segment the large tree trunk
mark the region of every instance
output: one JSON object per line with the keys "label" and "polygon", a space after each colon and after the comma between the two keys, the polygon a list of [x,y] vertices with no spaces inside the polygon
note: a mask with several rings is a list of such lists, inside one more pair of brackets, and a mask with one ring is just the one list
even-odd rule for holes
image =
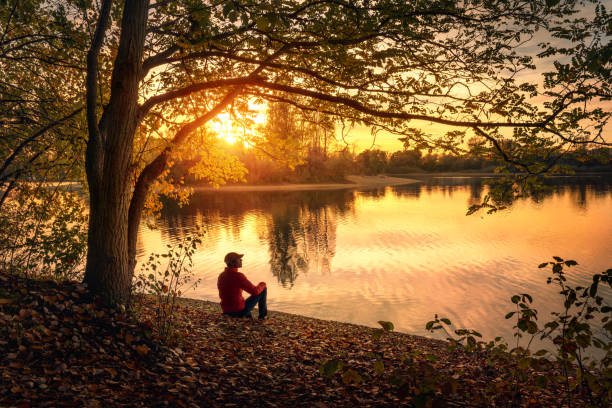
{"label": "large tree trunk", "polygon": [[[134,269],[133,254],[130,250],[130,239],[136,240],[135,234],[128,234],[131,184],[131,170],[133,142],[138,122],[138,90],[142,64],[148,4],[149,0],[126,0],[122,20],[120,41],[111,80],[111,96],[96,129],[92,129],[92,120],[89,121],[90,133],[86,155],[87,175],[90,192],[90,212],[87,261],[84,281],[93,293],[101,295],[106,302],[112,304],[124,303],[129,299],[130,289]],[[97,62],[88,60],[88,99],[94,93],[95,81],[90,81],[92,76],[97,77]],[[92,115],[92,104],[88,102],[88,115]]]}
{"label": "large tree trunk", "polygon": [[[102,296],[110,304],[124,303],[128,299],[133,272],[129,260],[127,229],[128,223],[129,191],[120,191],[120,187],[106,176],[100,185],[90,182],[90,212],[87,262],[84,283],[86,283],[91,291]],[[112,175],[122,179],[122,175],[117,172]]]}
{"label": "large tree trunk", "polygon": [[[149,0],[126,0],[122,20],[120,41],[111,81],[111,95],[98,124],[96,114],[97,58],[108,17],[108,8],[112,0],[104,0],[97,29],[88,56],[87,85],[87,102],[89,137],[86,154],[87,177],[90,190],[90,213],[87,262],[84,281],[92,292],[101,296],[109,304],[121,304],[129,300],[130,290],[135,264],[137,233],[146,197],[151,184],[166,168],[171,146],[167,146],[155,159],[144,168],[136,180],[132,180],[132,160],[134,135],[142,115],[138,105],[138,88],[141,75],[148,4]],[[179,144],[193,131],[221,112],[241,92],[242,86],[237,86],[229,92],[214,108],[183,126],[174,137],[172,144]],[[263,64],[251,74],[255,77],[263,68]],[[132,195],[132,181],[134,186]]]}

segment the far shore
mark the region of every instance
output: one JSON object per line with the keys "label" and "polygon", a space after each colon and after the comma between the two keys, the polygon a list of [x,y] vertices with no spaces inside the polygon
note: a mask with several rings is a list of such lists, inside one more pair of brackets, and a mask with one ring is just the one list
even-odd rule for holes
{"label": "far shore", "polygon": [[[502,174],[493,172],[479,171],[456,171],[452,172],[419,172],[397,173],[390,175],[390,177],[394,176],[407,177],[407,178],[414,177],[425,179],[434,177],[435,178],[458,178],[462,177],[466,178],[473,177],[493,177],[495,178],[504,176]],[[546,175],[547,178],[565,178],[589,176],[601,176],[605,177],[612,176],[612,171],[588,171],[583,172],[577,172],[574,174],[554,174]]]}
{"label": "far shore", "polygon": [[388,186],[393,186],[411,184],[422,182],[421,180],[407,178],[382,175],[372,176],[361,176],[354,175],[346,177],[348,183],[320,183],[298,184],[278,184],[256,185],[235,185],[215,187],[207,186],[196,186],[192,187],[194,191],[209,191],[232,192],[269,191],[293,191],[316,190],[331,190],[344,189],[367,188],[378,188]]}
{"label": "far shore", "polygon": [[[189,186],[193,191],[200,192],[214,191],[219,192],[245,192],[268,191],[295,191],[334,190],[364,188],[379,188],[390,186],[406,185],[425,182],[432,178],[497,178],[503,175],[492,172],[464,171],[457,172],[417,172],[390,174],[382,174],[374,176],[354,175],[346,176],[346,182],[323,183],[302,183],[266,184],[258,184],[222,185],[218,187],[208,186]],[[61,181],[44,182],[43,185],[49,188],[57,188],[61,190],[83,192],[81,182],[67,180]],[[557,174],[545,176],[549,178],[610,177],[612,177],[612,172],[594,172],[580,172],[573,174]]]}

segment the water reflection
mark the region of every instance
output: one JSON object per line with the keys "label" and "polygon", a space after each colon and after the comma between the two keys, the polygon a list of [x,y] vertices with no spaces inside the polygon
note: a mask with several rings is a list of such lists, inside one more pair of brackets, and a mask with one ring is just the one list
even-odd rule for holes
{"label": "water reflection", "polygon": [[270,264],[272,273],[283,286],[292,286],[300,273],[305,275],[309,271],[321,274],[328,274],[335,251],[336,239],[335,241],[336,229],[335,212],[327,206],[300,206],[298,207],[290,207],[284,210],[273,213],[269,225],[269,242]]}
{"label": "water reflection", "polygon": [[[419,200],[423,194],[439,196],[452,202],[454,193],[468,191],[465,209],[474,204],[479,204],[487,190],[487,179],[483,177],[423,177],[420,183],[384,188],[377,188],[353,191],[349,190],[278,192],[203,192],[195,194],[187,206],[180,208],[172,201],[165,202],[161,221],[161,238],[163,242],[172,243],[179,242],[198,225],[206,226],[209,249],[225,235],[239,243],[248,215],[254,215],[260,220],[256,222],[257,237],[261,241],[267,243],[269,256],[268,264],[273,275],[283,287],[292,287],[299,276],[312,272],[322,275],[329,274],[336,247],[337,217],[342,218],[349,214],[354,215],[356,198],[373,202],[383,201],[389,194],[400,199]],[[586,211],[589,195],[597,198],[609,195],[612,190],[612,178],[593,175],[593,177],[560,177],[548,179],[546,183],[548,187],[539,194],[528,199],[539,206],[548,199],[569,194],[573,206],[581,212]],[[139,240],[138,253],[142,255],[146,249]]]}
{"label": "water reflection", "polygon": [[[355,199],[355,191],[339,190],[333,191],[234,193],[208,192],[195,194],[188,206],[180,208],[172,202],[166,202],[160,223],[165,225],[161,230],[163,241],[176,243],[183,239],[186,234],[192,231],[195,224],[207,226],[206,243],[218,242],[224,232],[229,234],[234,241],[239,241],[248,214],[258,214],[261,219],[258,223],[258,238],[268,244],[270,270],[281,285],[289,288],[293,286],[298,276],[311,272],[324,275],[330,273],[332,260],[335,255],[337,219],[352,211]],[[384,198],[384,188],[377,195]]]}
{"label": "water reflection", "polygon": [[[586,210],[589,195],[598,198],[602,197],[612,192],[612,175],[602,174],[600,175],[589,175],[577,177],[573,176],[560,176],[548,178],[544,181],[545,187],[541,192],[528,198],[535,203],[539,203],[548,198],[562,195],[569,191],[572,202],[577,209]],[[397,196],[412,196],[419,198],[423,192],[427,194],[441,194],[451,200],[454,192],[468,190],[469,198],[466,204],[466,208],[472,205],[481,203],[490,178],[485,176],[481,177],[424,176],[416,178],[421,179],[422,183],[410,185],[391,187],[391,191]],[[379,198],[384,197],[384,190],[378,190],[369,194]]]}
{"label": "water reflection", "polygon": [[490,216],[464,216],[468,207],[481,201],[488,190],[484,178],[429,178],[420,183],[383,189],[285,192],[199,192],[184,209],[167,202],[155,231],[141,230],[139,246],[141,255],[154,251],[161,252],[165,244],[178,242],[198,224],[206,228],[204,247],[196,253],[195,271],[203,283],[188,296],[217,301],[216,279],[223,266],[223,254],[234,250],[246,253],[244,271],[253,282],[266,281],[270,289],[269,304],[272,309],[374,326],[378,320],[392,320],[399,330],[426,335],[423,326],[435,313],[444,314],[460,326],[481,329],[485,335],[513,337],[498,327],[508,309],[508,298],[516,292],[535,294],[541,316],[547,315],[559,295],[545,284],[546,273],[536,266],[554,255],[577,259],[580,263],[571,279],[574,283],[612,266],[609,243],[612,238],[612,181],[608,178],[557,178],[548,180],[549,188],[537,198],[516,201],[509,210]]}
{"label": "water reflection", "polygon": [[273,214],[269,227],[269,242],[270,264],[272,273],[284,287],[289,283],[292,287],[300,272],[306,272],[308,267],[302,243],[298,241],[303,234],[303,226],[300,222],[299,217],[299,211],[296,209],[291,209],[279,214],[280,213]]}

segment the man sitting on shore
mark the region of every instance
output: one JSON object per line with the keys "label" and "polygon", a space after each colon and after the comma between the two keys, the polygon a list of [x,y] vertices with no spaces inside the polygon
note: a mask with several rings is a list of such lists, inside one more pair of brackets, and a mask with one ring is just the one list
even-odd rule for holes
{"label": "man sitting on shore", "polygon": [[[225,256],[224,261],[227,266],[223,272],[219,275],[217,284],[221,301],[221,307],[224,314],[233,317],[245,317],[252,318],[251,312],[257,304],[259,311],[259,319],[266,319],[267,313],[267,306],[266,302],[267,290],[265,282],[260,282],[256,287],[248,280],[244,274],[237,270],[242,267],[242,258],[245,254],[239,254],[234,252],[230,252]],[[243,290],[252,295],[245,300],[242,295]]]}

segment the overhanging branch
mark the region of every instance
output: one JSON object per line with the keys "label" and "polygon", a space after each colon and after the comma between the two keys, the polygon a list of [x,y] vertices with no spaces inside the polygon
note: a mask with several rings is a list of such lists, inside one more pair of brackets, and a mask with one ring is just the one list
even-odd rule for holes
{"label": "overhanging branch", "polygon": [[99,63],[97,59],[109,24],[112,0],[103,0],[97,25],[92,43],[87,55],[86,96],[86,107],[89,136],[86,153],[87,159],[87,171],[90,177],[99,178],[101,159],[100,154],[102,141],[97,118],[97,100],[98,96],[97,92]]}
{"label": "overhanging branch", "polygon": [[204,90],[236,86],[255,85],[259,78],[247,76],[247,77],[217,80],[200,83],[196,83],[179,89],[155,96],[151,97],[140,106],[138,114],[138,120],[141,120],[155,105],[175,99],[187,96],[193,93],[200,92]]}
{"label": "overhanging branch", "polygon": [[8,167],[14,160],[21,151],[29,144],[35,141],[39,137],[51,129],[69,119],[75,116],[83,110],[83,107],[81,106],[67,115],[59,119],[48,124],[40,129],[24,140],[18,145],[4,162],[0,168],[0,182],[4,181],[4,173]]}
{"label": "overhanging branch", "polygon": [[534,128],[543,128],[548,121],[528,122],[491,122],[455,120],[420,114],[414,114],[403,112],[396,112],[384,111],[368,107],[360,102],[346,97],[332,95],[321,92],[304,89],[288,85],[271,83],[264,81],[258,81],[253,85],[263,88],[284,92],[290,94],[300,95],[315,99],[334,103],[346,106],[365,114],[381,118],[389,119],[418,120],[458,127],[503,128],[513,128],[517,127]]}

